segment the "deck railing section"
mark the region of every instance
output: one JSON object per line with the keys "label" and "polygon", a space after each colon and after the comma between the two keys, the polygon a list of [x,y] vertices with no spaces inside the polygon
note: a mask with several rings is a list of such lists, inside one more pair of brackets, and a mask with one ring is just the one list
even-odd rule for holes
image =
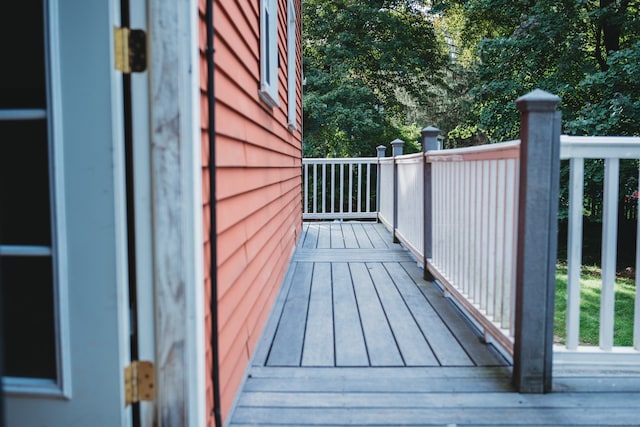
{"label": "deck railing section", "polygon": [[[562,349],[557,345],[556,362],[574,362],[589,363],[608,362],[640,364],[640,294],[637,287],[640,276],[640,234],[636,233],[636,276],[635,309],[633,315],[633,347],[614,347],[615,289],[618,231],[618,224],[620,159],[640,160],[640,137],[581,137],[561,136],[560,158],[570,162],[567,255],[568,281],[567,287],[566,344]],[[602,196],[602,223],[601,278],[599,347],[579,345],[580,323],[580,301],[582,257],[585,159],[604,159],[604,178]]]}
{"label": "deck railing section", "polygon": [[515,276],[519,157],[519,140],[476,147],[428,152],[425,159],[432,164],[432,212],[433,216],[432,235],[432,256],[428,261],[427,267],[466,310],[483,328],[486,339],[497,341],[508,353],[513,354]]}
{"label": "deck railing section", "polygon": [[424,221],[423,208],[425,191],[424,176],[424,157],[422,153],[413,154],[400,156],[395,158],[397,181],[396,185],[397,199],[396,206],[397,217],[395,235],[396,239],[402,242],[405,246],[420,261],[424,255]]}
{"label": "deck railing section", "polygon": [[[378,147],[378,158],[352,159],[304,159],[304,219],[377,218],[393,232],[394,239],[404,244],[425,268],[425,275],[435,277],[449,294],[484,331],[485,338],[500,345],[514,359],[514,383],[521,392],[546,392],[551,390],[552,362],[596,362],[640,365],[640,292],[635,293],[634,347],[619,348],[613,346],[618,204],[620,159],[640,159],[640,138],[560,136],[560,113],[555,110],[559,98],[541,91],[535,91],[516,101],[522,114],[521,140],[455,150],[437,150],[437,128],[423,128],[423,153],[402,155],[402,140],[393,141],[393,156],[384,158],[384,147]],[[579,346],[580,286],[584,173],[584,159],[604,159],[602,279],[599,347]],[[568,259],[567,344],[563,346],[553,344],[553,308],[555,280],[559,158],[569,159],[571,164],[570,181]],[[636,235],[636,284],[640,276],[640,237]]]}
{"label": "deck railing section", "polygon": [[304,158],[303,163],[303,219],[377,219],[377,207],[376,196],[378,192],[377,183],[377,158]]}
{"label": "deck railing section", "polygon": [[379,158],[379,190],[379,210],[378,217],[381,222],[390,229],[393,229],[395,221],[394,214],[395,196],[394,157]]}

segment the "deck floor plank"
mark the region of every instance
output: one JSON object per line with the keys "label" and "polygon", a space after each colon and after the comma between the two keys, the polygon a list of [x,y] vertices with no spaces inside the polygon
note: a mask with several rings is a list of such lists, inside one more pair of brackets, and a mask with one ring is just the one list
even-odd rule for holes
{"label": "deck floor plank", "polygon": [[333,281],[333,292],[335,343],[336,366],[369,366],[369,361],[355,295],[348,264],[344,263],[332,263]]}
{"label": "deck floor plank", "polygon": [[314,267],[313,272],[307,319],[305,336],[302,357],[302,366],[335,366],[334,350],[333,305],[331,274],[331,265],[327,263],[316,263]]}
{"label": "deck floor plank", "polygon": [[299,366],[301,359],[305,330],[307,313],[313,268],[313,264],[309,263],[297,263],[292,282],[293,284],[290,289],[282,310],[282,314],[275,334],[268,359],[267,364],[271,366]]}
{"label": "deck floor plank", "polygon": [[327,225],[321,226],[319,225],[317,245],[315,246],[318,248],[331,248],[331,231],[330,224],[328,227]]}
{"label": "deck floor plank", "polygon": [[387,269],[394,279],[395,284],[402,294],[405,301],[432,350],[441,364],[444,366],[469,366],[474,364],[467,354],[443,321],[434,310],[424,296],[419,290],[416,284],[399,263],[384,263],[385,268]]}
{"label": "deck floor plank", "polygon": [[338,223],[332,223],[330,226],[331,245],[330,247],[334,249],[343,249],[346,247],[343,235],[341,223],[337,222]]}
{"label": "deck floor plank", "polygon": [[358,242],[358,247],[363,249],[372,248],[374,247],[371,241],[362,224],[358,223],[349,224],[353,230],[355,235]]}
{"label": "deck floor plank", "polygon": [[[443,297],[440,291],[433,286],[423,281],[418,281],[418,289],[423,293],[439,316],[444,319],[448,327],[454,334],[471,359],[478,365],[487,366],[487,365],[504,364],[505,362],[499,355],[494,348],[483,343],[476,332],[472,329],[469,321],[459,314],[457,309],[448,299]],[[415,279],[421,278],[422,274],[421,270],[413,263],[403,261],[402,265],[409,274]]]}
{"label": "deck floor plank", "polygon": [[610,377],[585,373],[554,375],[554,394],[518,394],[511,384],[511,367],[493,347],[482,342],[479,334],[437,286],[424,280],[414,260],[392,240],[390,233],[379,223],[305,223],[299,243],[256,352],[242,390],[228,424],[232,427],[257,426],[327,426],[442,426],[446,427],[501,426],[593,426],[640,425],[637,409],[640,401],[640,378],[636,375]]}
{"label": "deck floor plank", "polygon": [[303,248],[317,248],[318,235],[320,226],[316,224],[308,224],[308,223],[304,225],[303,229],[304,233],[304,240],[301,239]]}
{"label": "deck floor plank", "polygon": [[360,315],[366,343],[368,350],[370,362],[372,366],[404,366],[404,361],[398,348],[383,308],[365,263],[349,263],[351,271],[357,303],[360,308]]}
{"label": "deck floor plank", "polygon": [[352,226],[348,225],[342,225],[341,223],[341,227],[343,234],[345,246],[347,248],[359,248],[358,239],[357,241],[356,235]]}
{"label": "deck floor plank", "polygon": [[439,365],[438,361],[431,350],[420,329],[387,271],[381,263],[367,263],[366,265],[383,306],[390,325],[406,365],[411,366],[430,366]]}
{"label": "deck floor plank", "polygon": [[374,248],[389,248],[394,243],[389,243],[384,239],[381,236],[376,227],[379,224],[369,223],[362,223],[362,227],[366,233]]}

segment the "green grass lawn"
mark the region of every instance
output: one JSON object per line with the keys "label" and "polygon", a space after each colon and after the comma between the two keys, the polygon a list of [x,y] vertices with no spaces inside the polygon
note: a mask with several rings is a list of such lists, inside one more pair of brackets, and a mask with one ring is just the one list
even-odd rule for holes
{"label": "green grass lawn", "polygon": [[[598,345],[600,308],[601,271],[599,267],[593,266],[583,266],[581,284],[580,341],[581,345]],[[635,283],[633,279],[617,277],[615,287],[614,346],[633,346],[633,320],[635,293]],[[566,335],[566,320],[567,282],[567,264],[558,264],[556,275],[555,321],[554,331],[556,342],[564,343]]]}

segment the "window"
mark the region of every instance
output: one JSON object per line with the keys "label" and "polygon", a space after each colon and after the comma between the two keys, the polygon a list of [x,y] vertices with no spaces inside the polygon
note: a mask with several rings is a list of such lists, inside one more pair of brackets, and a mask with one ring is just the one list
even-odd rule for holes
{"label": "window", "polygon": [[293,131],[297,129],[297,119],[296,115],[297,111],[297,53],[297,34],[296,11],[294,3],[294,0],[288,0],[288,27],[287,31],[288,37],[287,49],[288,79],[288,128]]}
{"label": "window", "polygon": [[278,34],[277,27],[278,19],[277,15],[278,7],[278,0],[261,0],[260,45],[260,65],[261,75],[260,96],[265,103],[271,107],[279,106],[278,97]]}
{"label": "window", "polygon": [[60,239],[56,223],[57,211],[60,207],[56,202],[56,188],[60,179],[54,163],[58,151],[54,148],[50,72],[47,62],[46,8],[41,2],[8,2],[1,5],[0,16],[11,16],[11,22],[0,24],[0,36],[6,40],[14,38],[17,42],[6,44],[4,55],[15,60],[11,67],[0,67],[0,286],[4,332],[4,391],[26,391],[38,394],[58,394],[64,387],[62,360],[63,343],[60,319],[60,266],[58,262]]}

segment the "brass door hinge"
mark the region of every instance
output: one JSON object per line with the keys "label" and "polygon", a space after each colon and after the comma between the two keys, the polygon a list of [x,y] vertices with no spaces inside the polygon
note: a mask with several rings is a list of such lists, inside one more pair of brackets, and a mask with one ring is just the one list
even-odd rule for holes
{"label": "brass door hinge", "polygon": [[155,369],[153,363],[148,361],[132,361],[131,364],[124,369],[125,381],[125,406],[142,401],[152,401],[155,397]]}
{"label": "brass door hinge", "polygon": [[145,71],[147,66],[146,49],[146,34],[144,30],[136,29],[131,29],[124,27],[114,27],[114,41],[115,69],[127,74],[134,72],[141,72]]}

